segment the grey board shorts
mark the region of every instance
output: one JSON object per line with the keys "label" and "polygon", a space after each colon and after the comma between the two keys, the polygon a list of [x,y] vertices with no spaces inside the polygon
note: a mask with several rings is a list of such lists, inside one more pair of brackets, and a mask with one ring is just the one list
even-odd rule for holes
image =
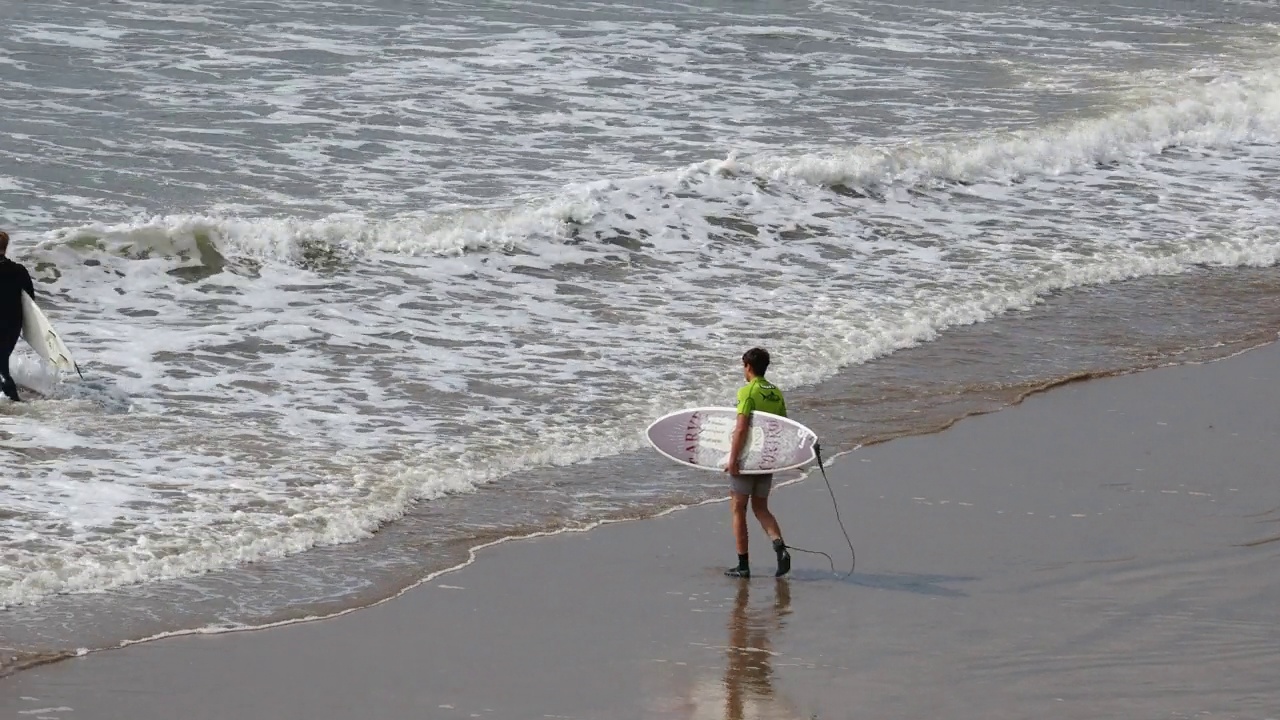
{"label": "grey board shorts", "polygon": [[773,478],[773,474],[755,474],[734,477],[730,478],[732,492],[760,498],[767,498],[771,490]]}

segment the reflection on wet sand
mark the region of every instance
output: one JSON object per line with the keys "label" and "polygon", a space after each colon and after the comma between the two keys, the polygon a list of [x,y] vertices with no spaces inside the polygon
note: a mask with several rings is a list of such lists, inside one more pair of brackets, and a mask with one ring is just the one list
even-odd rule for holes
{"label": "reflection on wet sand", "polygon": [[790,589],[788,580],[780,579],[776,583],[776,594],[772,606],[767,610],[752,612],[749,606],[750,582],[740,582],[729,624],[729,642],[726,650],[727,660],[723,683],[725,694],[725,720],[745,720],[749,718],[794,717],[783,709],[776,699],[773,677],[771,632],[782,629],[786,617],[790,614]]}
{"label": "reflection on wet sand", "polygon": [[690,720],[796,720],[803,717],[776,693],[773,662],[777,654],[773,649],[774,632],[782,630],[791,611],[790,584],[785,578],[776,581],[773,602],[764,607],[752,608],[750,601],[752,582],[746,581],[739,583],[727,624],[728,634],[723,675],[705,676],[695,680],[682,706],[684,710],[677,716]]}

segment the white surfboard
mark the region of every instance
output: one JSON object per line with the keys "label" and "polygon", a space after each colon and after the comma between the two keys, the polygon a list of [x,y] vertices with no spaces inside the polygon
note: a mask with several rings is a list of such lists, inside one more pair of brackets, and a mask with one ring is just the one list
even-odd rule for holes
{"label": "white surfboard", "polygon": [[[685,465],[722,472],[728,464],[730,445],[738,414],[735,407],[701,407],[677,411],[656,420],[645,431],[651,445],[663,455]],[[790,419],[764,412],[753,412],[751,422],[751,433],[740,464],[741,474],[765,474],[802,467],[815,459],[816,434],[805,426]]]}
{"label": "white surfboard", "polygon": [[27,293],[22,292],[23,323],[22,336],[38,355],[55,367],[62,371],[79,373],[79,369],[57,332],[53,328],[44,315]]}

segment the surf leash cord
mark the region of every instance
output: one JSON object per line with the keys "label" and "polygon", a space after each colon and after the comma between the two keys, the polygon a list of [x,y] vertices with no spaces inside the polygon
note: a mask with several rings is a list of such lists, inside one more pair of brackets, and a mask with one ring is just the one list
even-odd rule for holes
{"label": "surf leash cord", "polygon": [[[838,579],[845,580],[852,575],[856,566],[856,554],[852,542],[841,517],[839,507],[830,482],[826,474],[821,452],[820,444],[815,442],[814,449],[819,468],[832,500],[838,523],[849,547],[851,558],[850,570]],[[832,573],[836,574],[834,562],[830,555],[824,552],[811,550],[788,545],[789,549],[798,552],[825,556],[831,565]]]}

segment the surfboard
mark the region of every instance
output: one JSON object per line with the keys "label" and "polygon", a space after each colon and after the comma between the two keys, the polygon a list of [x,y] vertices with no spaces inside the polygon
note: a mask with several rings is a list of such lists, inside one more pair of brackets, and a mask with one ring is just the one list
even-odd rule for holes
{"label": "surfboard", "polygon": [[23,315],[23,323],[22,336],[39,356],[60,370],[79,373],[79,368],[72,359],[69,351],[42,312],[27,293],[21,292]]}
{"label": "surfboard", "polygon": [[[683,465],[722,472],[728,464],[730,445],[738,414],[735,407],[700,407],[677,411],[655,420],[646,430],[647,439],[659,453]],[[750,436],[740,464],[741,474],[765,474],[802,467],[815,459],[816,434],[805,426],[791,419],[763,412],[754,412],[751,417]]]}

